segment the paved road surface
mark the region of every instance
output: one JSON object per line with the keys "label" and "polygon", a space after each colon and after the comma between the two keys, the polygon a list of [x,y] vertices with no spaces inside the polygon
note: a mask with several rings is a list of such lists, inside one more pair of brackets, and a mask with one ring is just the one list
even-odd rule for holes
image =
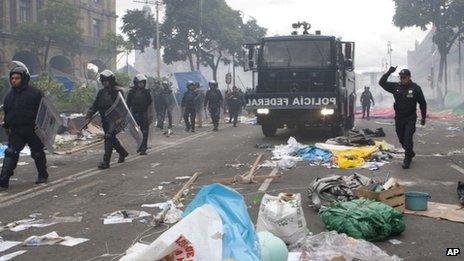
{"label": "paved road surface", "polygon": [[[309,144],[331,138],[323,131],[308,136],[290,131],[279,131],[278,136],[271,139],[263,138],[259,126],[243,125],[235,128],[223,124],[221,132],[215,133],[204,127],[194,134],[184,132],[179,127],[171,138],[165,138],[158,132],[152,134],[149,156],[132,156],[123,164],[113,163],[111,169],[102,171],[95,169],[102,155],[101,146],[72,155],[60,156],[48,156],[51,176],[49,184],[42,186],[34,186],[35,170],[29,158],[24,157],[19,160],[30,164],[18,167],[9,192],[0,195],[0,221],[4,223],[26,218],[33,213],[41,213],[45,217],[57,214],[61,216],[83,215],[83,222],[60,224],[44,228],[34,228],[20,232],[3,231],[0,235],[6,240],[22,241],[30,235],[42,235],[55,230],[61,235],[87,238],[91,240],[75,247],[47,246],[32,248],[16,247],[2,254],[24,249],[28,251],[16,260],[111,260],[116,258],[138,239],[143,242],[151,242],[168,227],[153,229],[149,225],[136,221],[127,224],[103,225],[101,218],[103,214],[124,209],[142,210],[141,204],[164,202],[174,195],[183,184],[174,177],[189,175],[195,172],[201,172],[201,176],[185,203],[188,203],[200,186],[211,183],[213,177],[229,177],[246,172],[255,159],[257,153],[264,152],[269,159],[270,151],[255,149],[254,144],[259,143],[283,144],[293,135],[302,143]],[[285,175],[270,185],[266,192],[273,194],[284,192],[298,192],[302,194],[305,214],[309,229],[314,233],[324,231],[322,221],[314,211],[308,207],[307,187],[315,177],[322,177],[332,174],[348,174],[354,171],[370,177],[391,173],[410,189],[431,193],[433,202],[457,203],[456,186],[458,180],[464,180],[464,155],[441,157],[432,155],[464,148],[464,131],[451,132],[445,128],[452,126],[464,127],[462,122],[434,122],[429,123],[425,129],[419,129],[416,137],[417,157],[410,170],[402,170],[400,161],[394,161],[375,172],[367,170],[343,170],[309,166],[302,161],[296,168],[281,173]],[[403,243],[395,246],[387,241],[376,244],[390,254],[395,254],[407,260],[443,260],[446,247],[459,247],[464,250],[464,224],[413,216],[405,216],[407,230],[397,238]],[[254,204],[259,184],[233,186],[236,190],[243,194],[249,206],[249,213],[255,223],[257,217],[258,205]],[[394,127],[381,124],[387,134],[386,140],[398,146],[394,134]],[[381,126],[373,121],[357,121],[358,128]],[[244,162],[244,167],[236,169],[224,165]],[[164,181],[174,182],[159,190],[158,186]],[[258,174],[269,174],[272,169],[260,169]],[[154,209],[142,209],[154,214]],[[129,146],[133,154],[136,148]]]}

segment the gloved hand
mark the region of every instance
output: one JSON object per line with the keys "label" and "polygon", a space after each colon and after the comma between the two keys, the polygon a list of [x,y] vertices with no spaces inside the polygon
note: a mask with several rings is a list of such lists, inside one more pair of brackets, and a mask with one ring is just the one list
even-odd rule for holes
{"label": "gloved hand", "polygon": [[426,119],[421,119],[420,125],[421,124],[423,127],[426,123]]}
{"label": "gloved hand", "polygon": [[388,71],[389,74],[391,74],[396,71],[397,67],[398,66],[395,67],[391,66]]}

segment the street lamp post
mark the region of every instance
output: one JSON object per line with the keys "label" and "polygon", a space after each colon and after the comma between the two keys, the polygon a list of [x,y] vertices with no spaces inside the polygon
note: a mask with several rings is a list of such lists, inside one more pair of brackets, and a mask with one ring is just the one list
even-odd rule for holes
{"label": "street lamp post", "polygon": [[391,65],[392,67],[392,51],[393,51],[391,47],[391,43],[392,42],[388,41],[387,46],[387,53],[389,56],[390,67]]}

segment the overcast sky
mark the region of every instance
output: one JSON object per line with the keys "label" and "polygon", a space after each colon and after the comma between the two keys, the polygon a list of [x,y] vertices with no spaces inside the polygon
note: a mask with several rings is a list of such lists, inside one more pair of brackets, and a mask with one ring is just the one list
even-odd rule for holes
{"label": "overcast sky", "polygon": [[[392,20],[394,13],[394,4],[392,0],[225,0],[233,9],[240,10],[244,13],[245,17],[255,17],[261,26],[268,28],[268,35],[286,35],[292,31],[291,24],[298,21],[307,21],[313,25],[311,31],[322,30],[323,34],[336,36],[348,41],[356,41],[356,65],[358,70],[369,70],[381,66],[382,58],[386,58],[387,42],[392,41],[393,57],[393,64],[407,65],[407,50],[413,50],[415,40],[422,40],[427,33],[416,28],[406,29],[401,31],[393,25]],[[127,9],[141,8],[143,4],[134,3],[130,0],[117,0],[117,14],[121,18]],[[118,30],[121,24],[118,20]]]}

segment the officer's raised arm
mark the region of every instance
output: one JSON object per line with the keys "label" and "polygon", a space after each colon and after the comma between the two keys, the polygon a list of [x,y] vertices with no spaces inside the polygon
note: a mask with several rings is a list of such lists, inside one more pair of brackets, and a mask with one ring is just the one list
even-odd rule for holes
{"label": "officer's raised arm", "polygon": [[395,83],[389,82],[388,81],[389,76],[394,72],[395,72],[397,67],[395,67],[391,66],[387,72],[381,77],[379,81],[379,85],[386,91],[392,93],[393,93],[394,89]]}

